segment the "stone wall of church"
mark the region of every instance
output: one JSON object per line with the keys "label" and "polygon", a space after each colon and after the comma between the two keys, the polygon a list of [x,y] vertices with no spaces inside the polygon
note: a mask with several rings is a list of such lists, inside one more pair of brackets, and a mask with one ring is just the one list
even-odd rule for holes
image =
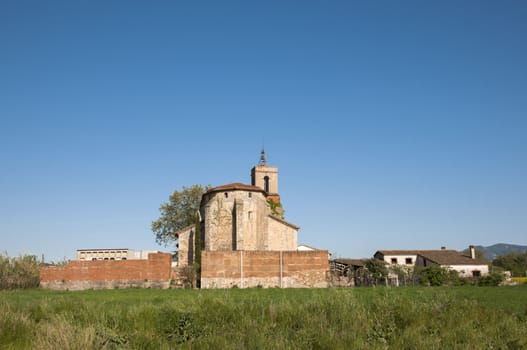
{"label": "stone wall of church", "polygon": [[259,287],[305,288],[324,288],[328,286],[329,263],[328,258],[328,251],[233,251],[229,252],[203,251],[202,256],[201,288],[229,288],[236,287],[240,288]]}
{"label": "stone wall of church", "polygon": [[265,250],[265,234],[267,231],[265,216],[270,212],[263,193],[237,190],[233,191],[219,192],[210,194],[206,204],[202,208],[202,217],[204,221],[205,239],[205,250],[218,251],[247,250]]}
{"label": "stone wall of church", "polygon": [[191,227],[183,231],[179,232],[178,239],[178,267],[184,267],[193,264],[194,260],[194,242],[195,238],[194,236],[195,228]]}
{"label": "stone wall of church", "polygon": [[297,229],[282,220],[270,216],[271,212],[265,196],[260,192],[255,192],[239,190],[211,193],[202,207],[202,218],[204,222],[204,230],[205,250],[212,251],[255,250],[297,250]]}
{"label": "stone wall of church", "polygon": [[278,219],[272,217],[268,217],[268,245],[268,250],[297,250],[297,229],[291,227]]}

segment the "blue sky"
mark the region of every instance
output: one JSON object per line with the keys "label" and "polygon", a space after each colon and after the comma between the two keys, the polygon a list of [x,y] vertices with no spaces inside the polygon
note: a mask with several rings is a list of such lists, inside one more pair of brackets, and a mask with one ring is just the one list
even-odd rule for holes
{"label": "blue sky", "polygon": [[370,257],[377,249],[463,249],[470,244],[489,245],[502,242],[527,245],[527,3],[523,1],[190,1],[4,1],[0,5],[0,250],[15,255],[22,253],[44,254],[47,260],[73,259],[76,248],[172,249],[156,245],[149,223],[159,216],[158,208],[174,190],[194,184],[220,185],[233,182],[250,183],[250,168],[258,163],[260,149],[264,144],[269,163],[280,168],[279,186],[287,220],[300,226],[299,242],[330,250],[337,257]]}

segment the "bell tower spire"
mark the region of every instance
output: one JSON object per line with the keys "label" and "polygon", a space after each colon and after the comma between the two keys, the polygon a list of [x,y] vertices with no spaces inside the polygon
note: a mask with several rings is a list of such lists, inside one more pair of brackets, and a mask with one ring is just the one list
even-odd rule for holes
{"label": "bell tower spire", "polygon": [[260,154],[260,158],[259,165],[266,165],[267,163],[265,153],[264,147],[263,146]]}

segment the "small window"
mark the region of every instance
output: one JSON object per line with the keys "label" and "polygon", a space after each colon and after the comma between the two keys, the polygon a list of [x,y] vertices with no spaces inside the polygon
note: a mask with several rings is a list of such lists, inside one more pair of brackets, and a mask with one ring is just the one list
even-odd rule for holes
{"label": "small window", "polygon": [[225,198],[228,198],[228,194],[226,191],[224,194]]}
{"label": "small window", "polygon": [[264,190],[265,192],[269,192],[269,178],[270,177],[266,176],[264,178]]}
{"label": "small window", "polygon": [[413,264],[412,258],[406,258],[405,261],[406,264],[409,265]]}
{"label": "small window", "polygon": [[249,192],[248,195],[249,198],[252,198],[252,192]]}
{"label": "small window", "polygon": [[481,277],[481,271],[475,270],[476,271],[472,271],[473,278],[474,277]]}
{"label": "small window", "polygon": [[92,261],[96,261],[98,259],[96,258],[92,258]]}
{"label": "small window", "polygon": [[397,258],[391,258],[391,264],[397,264]]}

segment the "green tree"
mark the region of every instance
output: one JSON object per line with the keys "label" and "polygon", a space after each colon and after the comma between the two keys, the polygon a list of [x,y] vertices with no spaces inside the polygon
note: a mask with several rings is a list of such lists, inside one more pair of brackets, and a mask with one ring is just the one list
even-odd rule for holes
{"label": "green tree", "polygon": [[400,285],[409,285],[414,284],[413,278],[412,278],[414,270],[414,266],[408,266],[404,265],[394,264],[389,267],[388,270],[393,273],[396,274]]}
{"label": "green tree", "polygon": [[493,266],[497,266],[503,268],[504,270],[511,271],[512,276],[519,277],[525,276],[527,273],[527,253],[512,253],[497,257],[492,263]]}
{"label": "green tree", "polygon": [[365,260],[364,265],[370,278],[372,283],[375,285],[381,280],[385,279],[388,275],[388,270],[384,262],[378,259],[374,258],[369,259]]}
{"label": "green tree", "polygon": [[176,190],[169,198],[169,202],[163,202],[159,209],[160,213],[160,217],[151,223],[151,228],[156,238],[156,242],[166,246],[177,239],[176,233],[188,226],[195,224],[195,220],[196,214],[199,210],[202,195],[211,188],[210,186],[194,185],[189,187],[183,186],[181,191]]}

